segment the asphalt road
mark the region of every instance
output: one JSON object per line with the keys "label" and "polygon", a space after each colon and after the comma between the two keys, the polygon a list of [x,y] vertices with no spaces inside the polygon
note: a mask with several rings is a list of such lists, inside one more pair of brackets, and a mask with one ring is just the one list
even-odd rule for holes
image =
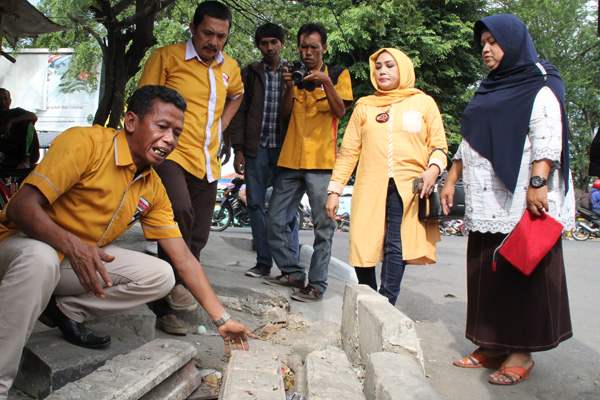
{"label": "asphalt road", "polygon": [[[474,350],[474,345],[464,337],[464,327],[466,315],[466,276],[465,271],[466,237],[443,237],[438,246],[438,263],[430,266],[407,266],[397,307],[415,321],[424,354],[426,370],[431,383],[443,400],[461,399],[466,400],[507,399],[542,400],[600,399],[600,241],[579,242],[568,240],[563,241],[574,336],[554,350],[533,354],[536,364],[529,379],[515,386],[500,387],[487,383],[487,376],[493,371],[484,369],[463,369],[452,366],[452,361]],[[332,256],[348,263],[348,233],[335,232]],[[246,228],[229,228],[221,235],[249,237],[250,231]],[[300,244],[312,244],[313,236],[312,231],[300,231]],[[498,298],[498,307],[502,307],[502,300]]]}

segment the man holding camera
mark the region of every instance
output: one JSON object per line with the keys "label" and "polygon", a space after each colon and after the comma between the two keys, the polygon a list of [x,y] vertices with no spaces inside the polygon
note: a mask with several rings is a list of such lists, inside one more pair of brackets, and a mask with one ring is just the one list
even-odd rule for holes
{"label": "man holding camera", "polygon": [[[282,169],[274,188],[267,219],[267,232],[270,250],[282,274],[276,277],[264,277],[263,283],[300,289],[291,296],[295,300],[310,302],[321,300],[327,287],[328,267],[331,255],[331,244],[335,225],[326,215],[327,188],[337,153],[337,131],[338,121],[351,106],[353,98],[349,72],[344,69],[328,66],[323,61],[323,55],[327,50],[327,33],[322,23],[307,23],[300,28],[297,36],[298,48],[304,67],[295,64],[282,74],[285,90],[282,98],[281,117],[291,116],[278,164]],[[306,274],[303,267],[299,266],[292,248],[291,234],[285,228],[294,217],[305,190],[311,203],[315,237],[313,245],[314,250],[308,276],[308,285],[305,285]]]}
{"label": "man holding camera", "polygon": [[[234,165],[236,173],[245,175],[247,203],[253,240],[257,255],[257,264],[246,272],[246,275],[258,278],[271,275],[272,258],[267,241],[265,204],[269,179],[274,184],[281,170],[277,165],[287,125],[280,116],[280,102],[283,90],[281,67],[287,63],[279,56],[284,43],[284,30],[274,23],[267,23],[257,28],[254,42],[263,56],[262,60],[254,62],[242,69],[242,78],[244,83],[245,93],[241,106],[227,129],[235,152]],[[296,254],[298,250],[298,220],[294,218],[289,226],[293,239],[293,247]]]}

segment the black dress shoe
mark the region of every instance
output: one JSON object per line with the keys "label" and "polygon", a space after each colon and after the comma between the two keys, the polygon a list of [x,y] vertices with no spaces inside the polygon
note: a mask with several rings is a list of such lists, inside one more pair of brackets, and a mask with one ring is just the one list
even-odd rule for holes
{"label": "black dress shoe", "polygon": [[51,327],[58,327],[61,332],[67,341],[75,345],[88,348],[100,348],[105,347],[111,343],[111,339],[109,335],[101,335],[85,327],[84,323],[77,323],[63,314],[56,304],[54,296],[52,296],[47,307],[39,318],[39,321]]}
{"label": "black dress shoe", "polygon": [[93,349],[105,347],[111,343],[111,339],[109,335],[101,335],[85,327],[84,323],[78,323],[63,315],[64,319],[57,320],[57,325],[67,341],[75,345]]}

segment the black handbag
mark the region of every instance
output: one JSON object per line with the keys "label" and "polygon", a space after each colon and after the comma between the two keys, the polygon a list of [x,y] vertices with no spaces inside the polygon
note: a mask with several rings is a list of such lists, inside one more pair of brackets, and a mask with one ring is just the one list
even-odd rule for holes
{"label": "black handbag", "polygon": [[[437,180],[431,194],[423,198],[419,198],[419,208],[418,215],[420,220],[446,220],[463,219],[465,212],[465,194],[462,179],[458,180],[455,184],[455,190],[453,200],[453,205],[450,209],[450,214],[444,215],[440,199],[440,194],[448,173],[444,172]],[[449,170],[453,164],[452,160],[445,150],[437,148],[431,152],[430,156],[436,151],[441,151],[446,155],[448,162],[447,170]]]}

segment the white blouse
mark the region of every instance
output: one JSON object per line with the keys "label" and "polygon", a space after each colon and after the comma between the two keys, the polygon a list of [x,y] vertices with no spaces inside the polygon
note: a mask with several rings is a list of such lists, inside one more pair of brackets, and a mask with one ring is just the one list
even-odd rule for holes
{"label": "white blouse", "polygon": [[544,87],[538,92],[533,106],[528,133],[525,143],[516,188],[514,194],[509,191],[494,171],[490,162],[474,150],[466,140],[462,141],[454,158],[463,161],[463,180],[465,187],[466,210],[465,215],[465,227],[469,230],[494,233],[510,233],[519,221],[526,210],[526,193],[528,189],[533,161],[547,159],[554,161],[547,181],[548,189],[548,214],[563,224],[565,231],[574,228],[575,216],[575,205],[573,183],[569,170],[569,191],[565,194],[564,177],[560,168],[560,163],[562,144],[562,127],[560,103],[550,88]]}

